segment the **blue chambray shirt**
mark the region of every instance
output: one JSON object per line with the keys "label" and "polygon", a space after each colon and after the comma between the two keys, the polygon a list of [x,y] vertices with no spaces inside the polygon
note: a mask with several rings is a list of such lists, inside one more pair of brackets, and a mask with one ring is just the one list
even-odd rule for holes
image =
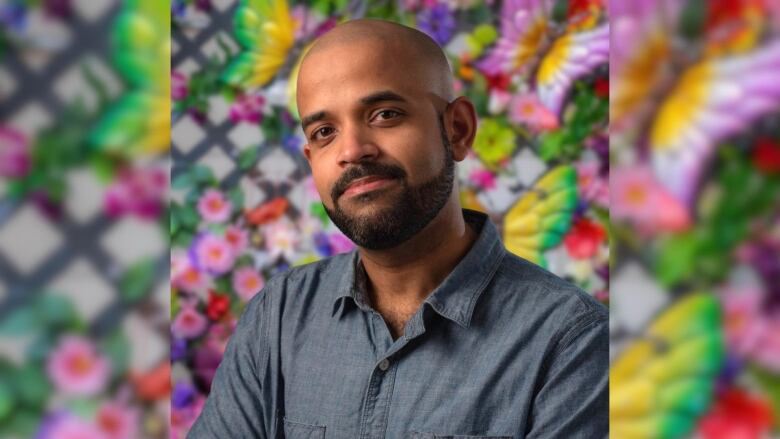
{"label": "blue chambray shirt", "polygon": [[608,436],[608,311],[581,289],[506,251],[493,224],[482,214],[464,209],[464,216],[480,233],[473,246],[446,279],[428,297],[406,325],[403,335],[394,341],[381,315],[373,310],[363,287],[366,278],[357,251],[298,267],[271,279],[260,294],[252,299],[240,319],[215,376],[208,400],[187,438],[341,438],[345,439],[394,438],[600,438]]}

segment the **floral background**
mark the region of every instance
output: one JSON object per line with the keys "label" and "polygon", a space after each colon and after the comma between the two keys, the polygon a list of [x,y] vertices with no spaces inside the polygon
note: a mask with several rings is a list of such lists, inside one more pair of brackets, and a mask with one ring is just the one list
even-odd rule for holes
{"label": "floral background", "polygon": [[698,437],[710,439],[780,437],[780,238],[780,41],[780,2],[735,0],[717,2],[632,0],[611,2],[610,104],[611,212],[612,226],[611,313],[612,319],[611,434],[617,437]]}
{"label": "floral background", "polygon": [[[608,30],[605,5],[599,1],[575,1],[553,5],[529,2],[434,1],[422,0],[355,2],[324,0],[312,2],[242,1],[173,1],[171,95],[173,100],[172,133],[171,273],[172,303],[172,436],[183,438],[201,410],[228,339],[246,302],[261,291],[266,279],[289,268],[353,249],[354,245],[332,225],[323,210],[302,153],[304,141],[293,99],[297,61],[310,42],[343,20],[370,16],[394,21],[421,29],[443,46],[453,68],[457,93],[471,97],[479,112],[479,129],[473,153],[458,167],[464,205],[488,212],[504,233],[523,242],[517,249],[607,303],[608,299],[608,144],[606,131],[608,108]],[[520,19],[525,10],[530,17],[527,22]]]}
{"label": "floral background", "polygon": [[[169,171],[167,155],[170,109],[163,105],[156,127],[148,126],[150,102],[168,102],[169,68],[165,42],[169,39],[170,8],[141,10],[138,2],[90,1],[0,1],[0,263],[0,438],[71,438],[94,439],[167,438],[170,408],[169,316],[170,312],[168,224],[167,206]],[[136,27],[147,29],[147,41],[137,39]],[[155,66],[138,64],[139,58],[155,61]]]}

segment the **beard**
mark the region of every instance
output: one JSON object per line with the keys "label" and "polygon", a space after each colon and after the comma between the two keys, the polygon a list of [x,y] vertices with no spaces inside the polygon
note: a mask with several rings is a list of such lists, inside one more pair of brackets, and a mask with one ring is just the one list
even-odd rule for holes
{"label": "beard", "polygon": [[[416,186],[408,185],[406,172],[398,166],[371,162],[360,163],[351,167],[343,173],[332,189],[331,196],[334,201],[334,210],[325,207],[326,213],[337,227],[358,246],[372,250],[381,250],[395,247],[408,240],[429,224],[443,208],[452,193],[454,182],[454,162],[451,145],[447,138],[441,113],[438,119],[443,147],[445,151],[444,164],[441,171],[430,180]],[[350,215],[342,209],[338,200],[350,183],[359,178],[368,176],[395,179],[401,184],[401,191],[387,208],[378,206],[367,213],[358,215]],[[360,203],[367,203],[382,196],[389,196],[380,190],[352,196],[352,201]]]}

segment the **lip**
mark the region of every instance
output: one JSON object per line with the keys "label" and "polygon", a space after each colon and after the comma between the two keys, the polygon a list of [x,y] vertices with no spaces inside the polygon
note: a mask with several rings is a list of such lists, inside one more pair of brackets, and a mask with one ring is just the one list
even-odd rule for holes
{"label": "lip", "polygon": [[351,183],[343,193],[344,196],[352,196],[361,194],[382,188],[390,184],[392,184],[394,179],[379,177],[364,177]]}

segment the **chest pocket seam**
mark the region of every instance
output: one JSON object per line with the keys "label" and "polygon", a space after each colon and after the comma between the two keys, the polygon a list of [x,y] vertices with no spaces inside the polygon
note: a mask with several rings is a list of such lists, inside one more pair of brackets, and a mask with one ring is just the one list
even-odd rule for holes
{"label": "chest pocket seam", "polygon": [[308,424],[283,418],[282,420],[283,430],[283,437],[286,439],[325,439],[326,426]]}

